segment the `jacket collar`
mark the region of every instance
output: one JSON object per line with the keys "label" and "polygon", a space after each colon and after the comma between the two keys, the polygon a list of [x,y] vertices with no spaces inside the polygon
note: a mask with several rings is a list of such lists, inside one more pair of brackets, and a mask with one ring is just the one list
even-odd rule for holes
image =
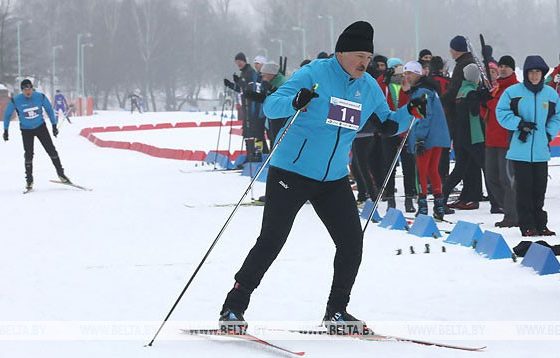
{"label": "jacket collar", "polygon": [[330,59],[332,68],[334,69],[335,73],[345,79],[347,82],[351,80],[355,80],[357,79],[352,79],[350,75],[345,71],[339,62],[335,55]]}

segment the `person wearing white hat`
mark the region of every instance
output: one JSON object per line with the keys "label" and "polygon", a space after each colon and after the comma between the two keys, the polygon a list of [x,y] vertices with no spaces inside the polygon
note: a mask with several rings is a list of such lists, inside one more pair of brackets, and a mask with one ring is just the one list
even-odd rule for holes
{"label": "person wearing white hat", "polygon": [[440,99],[437,93],[438,83],[425,75],[421,64],[415,60],[404,65],[404,73],[405,81],[411,86],[409,91],[407,92],[411,99],[427,95],[427,108],[425,118],[421,121],[416,121],[409,134],[408,147],[409,152],[416,156],[416,164],[421,190],[418,197],[418,210],[416,214],[428,215],[427,198],[428,179],[431,184],[434,197],[434,204],[433,215],[436,220],[443,220],[445,212],[441,178],[439,172],[439,163],[442,149],[450,146],[450,138],[445,115]]}

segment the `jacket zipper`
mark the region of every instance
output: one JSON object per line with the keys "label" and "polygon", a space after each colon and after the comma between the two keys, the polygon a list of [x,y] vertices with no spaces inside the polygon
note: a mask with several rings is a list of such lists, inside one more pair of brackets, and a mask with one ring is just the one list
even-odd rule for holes
{"label": "jacket zipper", "polygon": [[[537,113],[537,95],[535,92],[534,97],[534,117],[535,123],[536,125]],[[533,156],[534,144],[535,132],[537,131],[533,131],[532,135],[531,154],[531,162],[533,162]]]}
{"label": "jacket zipper", "polygon": [[338,127],[337,135],[335,145],[332,152],[328,162],[327,168],[324,176],[322,180],[320,180],[324,182],[328,175],[330,168],[331,163],[337,148],[339,142],[340,136],[341,127]]}
{"label": "jacket zipper", "polygon": [[307,141],[307,139],[305,139],[298,153],[297,157],[293,160],[293,164],[294,164],[298,161],[305,146]]}

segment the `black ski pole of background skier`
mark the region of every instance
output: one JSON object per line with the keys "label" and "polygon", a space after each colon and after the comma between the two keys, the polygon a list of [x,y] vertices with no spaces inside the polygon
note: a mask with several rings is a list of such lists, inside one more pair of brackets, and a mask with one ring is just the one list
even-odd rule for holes
{"label": "black ski pole of background skier", "polygon": [[384,180],[383,185],[381,189],[378,194],[373,206],[373,208],[369,215],[362,231],[363,236],[364,235],[370,221],[372,220],[373,216],[377,209],[379,203],[387,185],[390,178],[402,151],[407,140],[410,132],[413,126],[417,119],[418,118],[414,117],[413,118],[410,123],[404,138],[401,142],[391,165]]}
{"label": "black ski pole of background skier", "polygon": [[[301,112],[299,109],[293,116],[286,126],[284,130],[271,150],[269,155],[263,163],[235,206],[207,251],[176,300],[169,312],[164,319],[151,341],[146,346],[152,346],[155,340],[174,310],[203,265],[213,249],[225,231],[230,222],[240,206],[243,200],[252,188],[254,183],[268,164],[273,156],[274,153],[283,140],[288,131]],[[318,84],[315,84],[312,89],[313,92],[318,88]]]}
{"label": "black ski pole of background skier", "polygon": [[232,92],[231,109],[230,123],[229,130],[228,149],[227,148],[228,154],[228,162],[231,162],[231,146],[233,126],[233,121],[234,117],[233,115],[236,102],[236,97],[237,99],[235,92]]}
{"label": "black ski pole of background skier", "polygon": [[[220,118],[219,132],[218,133],[216,148],[214,160],[214,170],[216,170],[217,160],[218,156],[219,146],[221,134],[223,123],[224,112],[226,101],[226,94],[227,86],[224,86],[224,90],[223,97],[224,95],[222,106]],[[227,169],[229,168],[224,168]]]}
{"label": "black ski pole of background skier", "polygon": [[486,45],[485,40],[483,34],[479,34],[480,43],[481,43],[483,62],[485,71],[488,79],[491,79],[490,69],[489,68],[489,64],[490,58],[486,58],[485,53],[485,49]]}

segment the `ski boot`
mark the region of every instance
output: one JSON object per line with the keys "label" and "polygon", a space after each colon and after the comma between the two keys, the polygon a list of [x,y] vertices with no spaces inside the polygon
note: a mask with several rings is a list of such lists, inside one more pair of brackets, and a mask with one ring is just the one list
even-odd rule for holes
{"label": "ski boot", "polygon": [[434,196],[434,201],[433,216],[435,220],[439,221],[443,221],[444,219],[445,212],[444,203],[445,199],[444,198],[441,194]]}
{"label": "ski boot", "polygon": [[327,309],[323,318],[323,326],[327,329],[327,333],[333,335],[363,335],[370,334],[371,330],[368,328],[366,323],[356,318],[344,310],[344,311],[335,312],[331,312]]}
{"label": "ski boot", "polygon": [[396,208],[396,204],[395,197],[388,197],[387,200],[387,211],[390,208]]}
{"label": "ski boot", "polygon": [[234,311],[230,309],[227,309],[221,312],[219,320],[220,331],[227,334],[241,335],[245,335],[248,325],[244,318],[242,313]]}
{"label": "ski boot", "polygon": [[419,214],[428,215],[428,212],[427,199],[425,195],[420,194],[418,197],[418,209],[415,215],[416,216],[421,215]]}
{"label": "ski boot", "polygon": [[405,199],[405,211],[408,213],[414,213],[416,210],[413,204],[413,197],[407,196]]}
{"label": "ski boot", "polygon": [[33,179],[27,179],[26,181],[25,192],[29,192],[33,190]]}
{"label": "ski boot", "polygon": [[65,184],[72,184],[72,183],[68,177],[63,173],[59,173],[58,176],[60,181]]}

